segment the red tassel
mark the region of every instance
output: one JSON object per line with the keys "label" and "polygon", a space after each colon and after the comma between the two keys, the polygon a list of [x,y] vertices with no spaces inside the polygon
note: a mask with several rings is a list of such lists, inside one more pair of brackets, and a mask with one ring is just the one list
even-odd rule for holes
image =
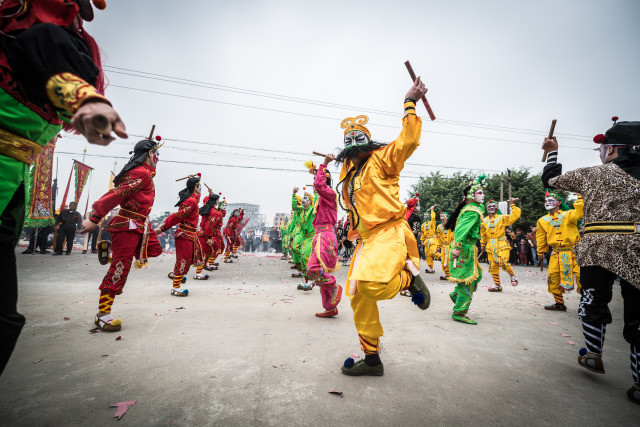
{"label": "red tassel", "polygon": [[593,139],[594,142],[598,144],[601,144],[605,142],[605,135],[601,134],[597,134]]}

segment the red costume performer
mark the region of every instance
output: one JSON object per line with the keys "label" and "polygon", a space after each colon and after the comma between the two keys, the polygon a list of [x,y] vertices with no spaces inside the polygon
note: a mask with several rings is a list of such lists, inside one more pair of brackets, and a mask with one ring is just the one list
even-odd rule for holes
{"label": "red costume performer", "polygon": [[[112,332],[121,330],[121,320],[112,318],[110,314],[115,295],[121,294],[131,268],[133,258],[137,258],[137,267],[141,267],[147,263],[147,257],[156,257],[163,253],[156,235],[150,231],[148,216],[154,203],[155,191],[153,180],[158,159],[158,151],[159,145],[150,140],[142,140],[136,144],[133,157],[114,180],[115,187],[94,203],[88,226],[94,228],[114,208],[120,204],[121,208],[118,213],[111,221],[106,229],[111,234],[113,255],[110,267],[100,286],[99,310],[94,323],[103,330]],[[83,229],[87,228],[83,223]]]}
{"label": "red costume performer", "polygon": [[215,220],[215,206],[220,196],[217,194],[212,194],[210,190],[210,195],[203,200],[203,205],[200,209],[199,212],[202,218],[198,232],[198,237],[200,245],[202,249],[202,262],[198,264],[194,279],[201,280],[207,280],[210,276],[201,274],[206,262],[213,254],[216,250],[215,246],[216,242],[213,235],[214,233],[213,223]]}
{"label": "red costume performer", "polygon": [[242,236],[242,231],[247,224],[250,220],[250,219],[249,215],[248,217],[241,221],[236,231],[236,239],[233,248],[232,257],[237,258],[236,252],[239,247],[244,247],[244,240]]}
{"label": "red costume performer", "polygon": [[232,213],[224,229],[224,235],[226,242],[225,252],[225,256],[224,263],[231,263],[234,261],[230,259],[233,249],[236,244],[237,234],[237,230],[243,217],[243,213],[242,208],[236,208]]}
{"label": "red costume performer", "polygon": [[189,290],[181,288],[183,278],[188,272],[191,265],[200,263],[202,259],[202,252],[197,234],[197,230],[199,215],[198,205],[200,198],[200,173],[187,179],[187,187],[179,193],[180,199],[176,206],[179,206],[179,210],[166,218],[162,226],[155,231],[158,233],[164,232],[175,225],[179,225],[175,233],[176,263],[173,272],[173,287],[171,291],[171,295],[178,296],[188,296]]}
{"label": "red costume performer", "polygon": [[212,210],[210,214],[212,222],[211,224],[214,244],[213,243],[214,250],[212,254],[208,259],[207,266],[204,268],[210,271],[216,270],[218,265],[215,261],[219,255],[223,252],[224,244],[222,233],[223,222],[226,215],[226,200],[222,199]]}

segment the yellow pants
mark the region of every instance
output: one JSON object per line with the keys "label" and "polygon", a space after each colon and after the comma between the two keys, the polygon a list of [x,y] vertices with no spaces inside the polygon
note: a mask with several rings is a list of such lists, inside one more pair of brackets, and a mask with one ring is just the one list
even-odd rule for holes
{"label": "yellow pants", "polygon": [[500,238],[502,239],[491,239],[486,246],[486,250],[489,263],[489,272],[492,276],[495,285],[498,286],[501,284],[499,274],[501,268],[511,276],[515,275],[514,271],[509,262],[510,248],[506,239]]}
{"label": "yellow pants", "polygon": [[449,277],[449,259],[450,245],[443,245],[440,253],[440,257],[441,265],[446,277]]}
{"label": "yellow pants", "polygon": [[426,263],[431,270],[434,266],[434,259],[438,259],[437,248],[437,243],[435,237],[428,237],[423,241],[425,259]]}
{"label": "yellow pants", "polygon": [[394,298],[399,292],[409,287],[411,279],[411,275],[408,271],[403,270],[388,283],[357,281],[357,291],[355,295],[351,297],[351,305],[354,317],[354,321],[359,337],[361,348],[365,354],[374,354],[380,352],[379,339],[383,334],[383,329],[379,319],[379,313],[377,305],[377,301]]}
{"label": "yellow pants", "polygon": [[575,281],[577,285],[577,291],[579,294],[581,290],[580,279],[580,268],[577,263],[575,258],[575,254],[572,248],[568,249],[556,249],[554,248],[550,257],[548,275],[548,290],[554,297],[556,303],[564,304],[563,294],[568,291],[572,290],[574,286],[573,276],[575,276]]}

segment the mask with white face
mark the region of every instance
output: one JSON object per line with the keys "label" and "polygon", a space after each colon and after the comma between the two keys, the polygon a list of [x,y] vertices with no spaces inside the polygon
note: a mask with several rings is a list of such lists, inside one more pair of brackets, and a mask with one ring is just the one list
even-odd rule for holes
{"label": "mask with white face", "polygon": [[494,203],[489,203],[491,204],[487,205],[487,211],[489,214],[493,214],[497,212],[498,208],[498,205]]}
{"label": "mask with white face", "polygon": [[369,139],[365,132],[358,130],[351,130],[345,134],[344,138],[344,142],[345,148],[368,145]]}
{"label": "mask with white face", "polygon": [[475,203],[482,204],[484,201],[485,196],[483,191],[484,190],[480,189],[473,193],[473,199],[472,199]]}
{"label": "mask with white face", "polygon": [[545,209],[549,211],[560,205],[560,202],[556,199],[552,197],[549,197],[545,198]]}

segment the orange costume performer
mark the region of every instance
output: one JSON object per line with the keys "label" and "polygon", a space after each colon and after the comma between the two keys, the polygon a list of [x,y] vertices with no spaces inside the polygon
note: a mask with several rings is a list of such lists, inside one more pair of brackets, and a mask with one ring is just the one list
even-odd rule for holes
{"label": "orange costume performer", "polygon": [[224,247],[224,242],[222,234],[222,230],[224,219],[226,215],[226,201],[224,197],[223,200],[218,202],[214,208],[210,211],[212,233],[213,231],[214,250],[207,262],[204,268],[210,271],[217,270],[219,265],[215,261],[220,254],[222,254]]}
{"label": "orange costume performer", "polygon": [[122,321],[111,317],[111,309],[115,296],[121,294],[131,268],[134,256],[137,260],[136,266],[141,267],[147,263],[147,257],[158,257],[163,252],[155,233],[150,232],[148,217],[154,203],[155,193],[153,178],[156,174],[154,161],[144,160],[152,156],[157,164],[159,145],[150,140],[142,140],[136,144],[132,158],[114,180],[114,187],[93,204],[93,210],[89,220],[96,225],[114,208],[120,204],[121,208],[118,213],[110,222],[106,230],[111,234],[113,255],[109,269],[100,286],[99,311],[95,318],[95,324],[104,331],[113,332],[121,330]]}
{"label": "orange costume performer", "polygon": [[234,247],[238,248],[236,247],[237,234],[237,230],[243,218],[244,213],[242,208],[236,208],[232,213],[228,220],[223,232],[226,242],[225,252],[225,256],[224,263],[233,263],[231,256]]}
{"label": "orange costume performer", "polygon": [[178,225],[177,230],[174,235],[176,251],[176,263],[173,272],[173,287],[171,291],[171,295],[178,296],[188,296],[189,291],[181,286],[184,278],[192,264],[198,265],[202,259],[202,252],[197,234],[197,230],[199,215],[198,207],[200,198],[200,174],[187,179],[187,187],[179,193],[180,199],[176,206],[179,206],[179,210],[166,218],[159,230],[164,232],[175,225]]}

